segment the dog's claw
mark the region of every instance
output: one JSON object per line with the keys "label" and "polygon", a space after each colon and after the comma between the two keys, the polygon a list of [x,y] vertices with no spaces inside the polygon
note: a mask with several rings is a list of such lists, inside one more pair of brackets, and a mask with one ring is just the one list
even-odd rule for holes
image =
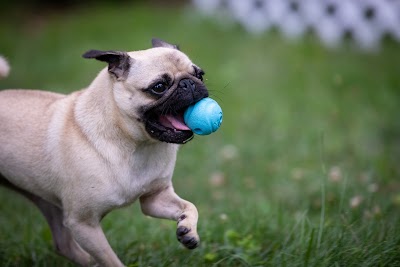
{"label": "dog's claw", "polygon": [[194,237],[184,237],[181,242],[183,245],[189,249],[193,249],[197,247],[198,246],[198,242],[196,238]]}
{"label": "dog's claw", "polygon": [[181,226],[177,228],[176,233],[178,237],[179,237],[183,236],[189,232],[190,232],[190,229],[186,228],[188,227]]}
{"label": "dog's claw", "polygon": [[179,226],[181,227],[178,227],[176,233],[178,241],[183,244],[186,248],[191,249],[198,247],[199,242],[198,238],[192,236],[186,235],[192,230],[188,228],[183,226]]}

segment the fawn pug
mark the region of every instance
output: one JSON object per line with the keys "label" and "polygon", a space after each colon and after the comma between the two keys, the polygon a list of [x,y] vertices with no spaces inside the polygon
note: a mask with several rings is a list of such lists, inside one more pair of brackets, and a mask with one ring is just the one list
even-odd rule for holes
{"label": "fawn pug", "polygon": [[158,39],[152,39],[153,48],[131,52],[90,50],[84,54],[83,58],[93,58],[108,63],[108,68],[103,69],[86,89],[65,95],[50,92],[30,90],[5,90],[0,92],[0,183],[21,193],[31,200],[41,211],[49,223],[57,251],[79,265],[124,266],[109,245],[99,222],[107,213],[116,208],[127,205],[139,200],[143,213],[153,217],[177,220],[177,238],[186,247],[192,249],[198,246],[199,238],[196,228],[198,217],[197,209],[193,204],[180,198],[174,191],[171,181],[179,145],[191,140],[193,133],[184,125],[182,113],[190,105],[209,95],[202,79],[204,72],[175,46]]}

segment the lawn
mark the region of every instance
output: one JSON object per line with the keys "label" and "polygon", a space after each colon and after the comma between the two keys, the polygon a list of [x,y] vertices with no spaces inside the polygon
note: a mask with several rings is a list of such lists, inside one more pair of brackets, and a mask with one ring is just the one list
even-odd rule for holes
{"label": "lawn", "polygon": [[[174,176],[175,189],[181,197],[193,202],[199,210],[199,232],[202,242],[200,247],[193,251],[186,250],[175,239],[175,222],[144,217],[137,204],[110,213],[103,221],[103,226],[112,247],[127,266],[400,266],[400,45],[390,41],[384,43],[380,52],[364,54],[348,44],[336,50],[327,50],[310,36],[293,43],[288,43],[275,33],[252,36],[236,25],[222,25],[201,16],[188,7],[153,6],[133,3],[120,6],[103,4],[99,6],[30,14],[21,19],[9,14],[0,17],[0,53],[8,58],[12,66],[11,76],[0,82],[0,88],[37,88],[67,93],[86,87],[105,64],[80,57],[88,49],[110,49],[133,50],[150,48],[151,37],[158,37],[179,45],[206,73],[206,84],[213,98],[219,102],[225,112],[221,130],[209,136],[196,138],[181,148]],[[26,200],[10,191],[0,187],[0,266],[73,266],[53,251],[50,229],[37,209]]]}

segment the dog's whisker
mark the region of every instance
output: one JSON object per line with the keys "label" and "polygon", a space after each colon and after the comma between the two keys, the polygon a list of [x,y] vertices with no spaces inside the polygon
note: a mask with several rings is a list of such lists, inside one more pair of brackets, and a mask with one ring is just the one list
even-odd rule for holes
{"label": "dog's whisker", "polygon": [[212,94],[210,94],[210,97],[214,99],[216,99],[221,102],[223,102],[223,99],[220,97],[216,95]]}

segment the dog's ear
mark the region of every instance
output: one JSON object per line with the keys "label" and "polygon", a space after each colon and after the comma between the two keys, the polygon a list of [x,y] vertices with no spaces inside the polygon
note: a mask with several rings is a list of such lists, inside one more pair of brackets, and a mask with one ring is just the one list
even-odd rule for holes
{"label": "dog's ear", "polygon": [[176,45],[170,44],[160,39],[156,38],[152,38],[152,46],[153,48],[158,47],[163,47],[170,48],[178,50],[180,50],[178,45]]}
{"label": "dog's ear", "polygon": [[118,79],[123,79],[127,77],[132,60],[129,55],[125,52],[117,51],[106,51],[94,50],[90,50],[83,54],[82,56],[89,59],[94,58],[100,61],[107,62],[108,64],[108,71],[112,74]]}

